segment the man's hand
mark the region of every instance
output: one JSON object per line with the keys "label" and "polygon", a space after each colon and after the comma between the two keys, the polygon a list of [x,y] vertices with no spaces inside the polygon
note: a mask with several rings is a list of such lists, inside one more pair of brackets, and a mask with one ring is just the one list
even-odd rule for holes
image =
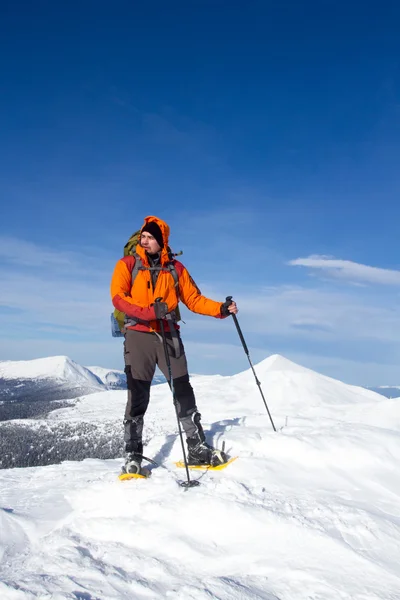
{"label": "man's hand", "polygon": [[226,300],[222,305],[221,303],[220,311],[222,316],[227,317],[227,316],[231,316],[231,314],[236,314],[238,313],[238,309],[236,303],[230,299],[231,300]]}
{"label": "man's hand", "polygon": [[157,319],[164,319],[169,311],[168,306],[166,303],[162,302],[155,302],[153,305],[156,320]]}

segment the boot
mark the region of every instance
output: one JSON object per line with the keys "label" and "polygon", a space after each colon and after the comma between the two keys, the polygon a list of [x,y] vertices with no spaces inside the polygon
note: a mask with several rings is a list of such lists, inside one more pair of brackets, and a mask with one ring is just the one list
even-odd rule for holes
{"label": "boot", "polygon": [[125,463],[123,469],[125,473],[140,474],[141,472],[141,468],[142,456],[141,454],[137,454],[133,452],[126,455]]}
{"label": "boot", "polygon": [[228,458],[226,454],[220,450],[214,448],[198,435],[187,439],[188,451],[188,465],[209,465],[214,467],[227,462]]}
{"label": "boot", "polygon": [[[125,448],[126,456],[124,465],[122,469],[125,473],[141,474],[141,467],[143,448],[143,442],[139,439],[126,439]],[[126,431],[131,426],[131,422],[129,422]]]}

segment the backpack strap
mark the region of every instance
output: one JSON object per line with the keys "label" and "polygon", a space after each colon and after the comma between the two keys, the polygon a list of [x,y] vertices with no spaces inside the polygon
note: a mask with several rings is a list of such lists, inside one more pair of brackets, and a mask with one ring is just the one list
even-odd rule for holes
{"label": "backpack strap", "polygon": [[144,267],[140,257],[136,252],[132,255],[135,259],[135,263],[131,273],[131,277],[132,285],[139,271],[140,270],[159,271],[163,271],[167,270],[172,276],[174,280],[174,285],[176,289],[177,296],[179,302],[179,277],[175,266],[173,262],[169,262],[164,266],[159,265],[155,267]]}
{"label": "backpack strap", "polygon": [[[131,272],[131,284],[132,286],[140,270],[157,271],[168,271],[173,277],[178,301],[179,303],[179,277],[176,268],[172,261],[163,266],[159,265],[155,267],[148,267],[144,266],[140,257],[136,252],[131,255],[135,258],[135,262]],[[125,326],[137,324],[141,320],[125,316]],[[180,350],[179,345],[176,340],[173,339],[174,348],[176,353],[176,357],[178,358],[180,354]],[[172,323],[177,322],[175,310],[168,316]],[[171,331],[175,331],[175,327],[170,327]],[[126,332],[126,328],[124,332]]]}
{"label": "backpack strap", "polygon": [[[135,258],[135,262],[131,272],[131,286],[136,278],[139,271],[144,269],[140,256],[136,252],[131,254]],[[140,322],[140,320],[133,317],[129,317],[125,314],[124,323],[124,328],[122,329],[122,333],[125,334],[127,330],[126,327],[129,326],[133,326]]]}
{"label": "backpack strap", "polygon": [[169,262],[166,266],[167,269],[171,274],[174,280],[175,286],[177,288],[179,288],[179,277],[177,271],[173,262]]}
{"label": "backpack strap", "polygon": [[175,266],[173,262],[169,262],[166,266],[167,270],[169,271],[172,276],[174,280],[175,291],[176,291],[178,301],[178,303],[180,299],[179,290],[179,277]]}
{"label": "backpack strap", "polygon": [[133,283],[139,271],[139,270],[143,270],[143,266],[142,261],[140,257],[136,252],[132,255],[135,259],[135,263],[133,268],[131,272],[131,281],[132,281],[131,285],[133,285]]}

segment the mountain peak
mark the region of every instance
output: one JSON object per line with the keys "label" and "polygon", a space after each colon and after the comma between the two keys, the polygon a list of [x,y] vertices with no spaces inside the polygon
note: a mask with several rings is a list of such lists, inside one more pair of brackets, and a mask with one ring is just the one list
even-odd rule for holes
{"label": "mountain peak", "polygon": [[[279,372],[287,373],[291,372],[302,373],[313,373],[313,371],[292,361],[285,357],[279,354],[273,354],[256,364],[255,367],[257,374],[261,376],[268,373]],[[247,374],[248,370],[245,371]]]}
{"label": "mountain peak", "polygon": [[0,377],[6,379],[14,379],[23,377],[25,379],[52,379],[74,381],[84,381],[89,384],[99,388],[99,382],[93,373],[80,365],[67,356],[61,355],[22,361],[4,361],[0,362]]}
{"label": "mountain peak", "polygon": [[262,361],[257,365],[260,369],[265,368],[271,371],[277,370],[282,371],[298,371],[296,372],[304,371],[308,371],[308,369],[294,362],[279,354],[273,354]]}
{"label": "mountain peak", "polygon": [[[301,407],[302,412],[308,406],[346,404],[351,404],[368,401],[375,401],[379,400],[378,394],[361,387],[350,385],[338,380],[319,373],[296,363],[279,354],[274,354],[254,365],[255,373],[263,388],[271,399],[272,408],[286,406],[285,410]],[[255,379],[251,369],[248,369],[234,376],[235,381],[242,386],[246,386]]]}

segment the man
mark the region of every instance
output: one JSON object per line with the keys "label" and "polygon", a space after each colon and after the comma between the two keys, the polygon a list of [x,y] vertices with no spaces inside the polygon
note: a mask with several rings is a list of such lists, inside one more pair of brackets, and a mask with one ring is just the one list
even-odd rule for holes
{"label": "man", "polygon": [[[217,302],[203,296],[183,264],[173,258],[168,245],[169,227],[165,222],[154,216],[147,216],[141,230],[139,243],[136,247],[136,256],[126,256],[117,262],[111,281],[111,296],[114,307],[125,314],[125,332],[124,353],[128,392],[124,424],[125,429],[124,438],[127,455],[125,467],[127,472],[140,473],[143,448],[142,437],[143,421],[149,402],[151,382],[157,365],[168,380],[168,370],[160,330],[159,319],[164,321],[179,420],[187,439],[189,464],[220,464],[226,461],[226,455],[206,442],[193,390],[189,380],[186,358],[174,312],[180,300],[193,312],[218,318],[224,318],[238,312],[235,302]],[[139,269],[137,264],[133,282],[132,273],[139,258]]]}

